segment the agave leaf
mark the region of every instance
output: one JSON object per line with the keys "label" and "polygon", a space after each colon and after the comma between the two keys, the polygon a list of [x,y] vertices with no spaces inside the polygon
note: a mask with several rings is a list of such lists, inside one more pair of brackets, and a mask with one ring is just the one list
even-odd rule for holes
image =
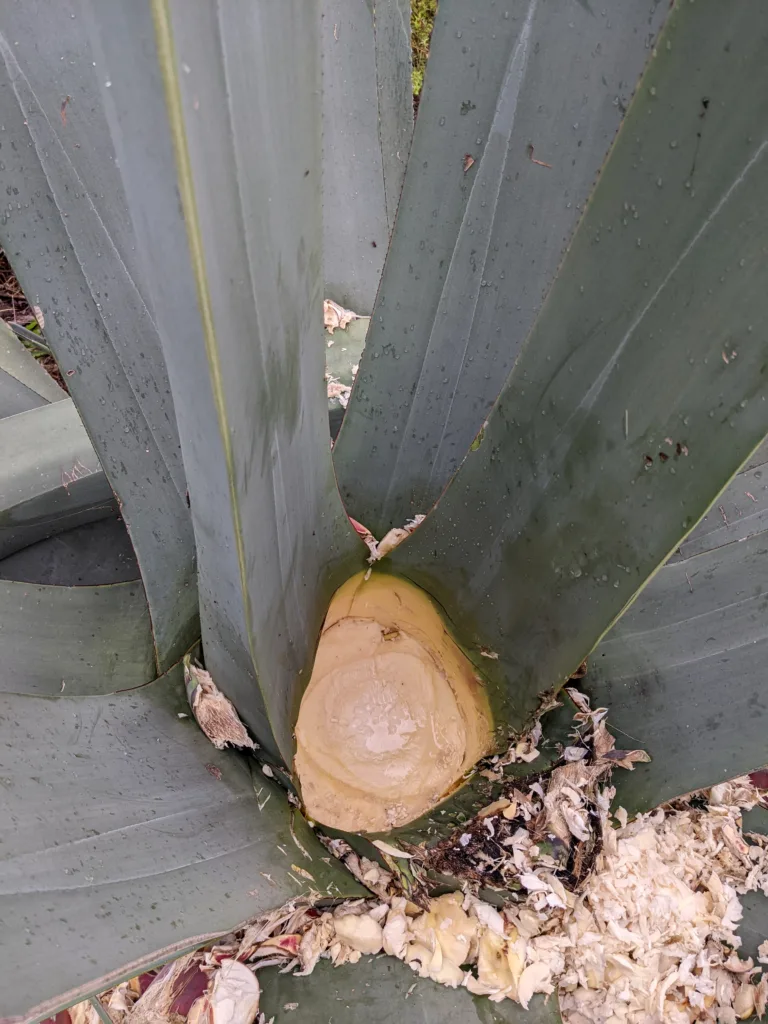
{"label": "agave leaf", "polygon": [[656,0],[620,0],[601,10],[587,3],[554,5],[535,0],[515,5],[467,4],[460,0],[441,0],[400,208],[357,385],[334,454],[341,490],[351,512],[378,536],[434,503],[481,427],[530,330],[637,81],[668,7]]}
{"label": "agave leaf", "polygon": [[43,698],[0,694],[2,796],[0,802],[5,827],[0,850],[0,943],[3,965],[0,999],[4,1015],[46,1016],[184,949],[223,932],[305,890],[306,883],[291,876],[291,864],[306,865],[319,892],[354,894],[362,891],[343,869],[322,860],[325,852],[305,823],[294,821],[297,838],[313,859],[308,862],[291,838],[290,807],[276,786],[261,774],[252,781],[247,762],[238,754],[214,749],[189,716],[180,664],[153,684],[112,696]]}
{"label": "agave leaf", "polygon": [[535,709],[541,692],[566,680],[756,447],[768,430],[768,369],[757,326],[764,316],[768,273],[762,250],[768,225],[768,209],[759,201],[768,155],[768,75],[755,26],[768,27],[768,11],[757,2],[740,7],[737,19],[718,6],[681,4],[671,14],[570,250],[530,338],[483,433],[431,516],[392,556],[392,565],[440,600],[461,641],[478,653],[482,644],[499,658],[476,658],[506,714],[518,725]]}
{"label": "agave leaf", "polygon": [[260,1008],[267,1017],[283,1018],[286,1004],[297,1004],[295,1011],[297,1021],[324,1022],[331,1020],[336,1024],[358,1024],[362,1012],[368,1024],[389,1024],[393,1019],[408,1024],[427,1024],[438,1020],[447,1024],[469,1024],[475,1020],[483,1024],[558,1024],[561,1020],[554,994],[545,1002],[543,997],[534,997],[527,1011],[510,999],[494,1004],[487,997],[474,997],[465,989],[452,989],[418,977],[407,965],[393,957],[383,956],[361,961],[355,965],[333,968],[328,961],[321,961],[309,977],[297,977],[270,969],[259,972],[262,994]]}
{"label": "agave leaf", "polygon": [[413,127],[410,37],[410,0],[377,0],[376,4],[349,0],[321,0],[323,171],[323,248],[326,297],[362,313],[371,313],[400,196]]}
{"label": "agave leaf", "polygon": [[[768,938],[768,909],[765,896],[762,892],[748,893],[741,897],[744,915],[738,929],[743,941],[743,945],[739,952],[742,957],[751,956],[755,959],[758,955],[758,947]],[[743,814],[743,831],[768,835],[768,809],[757,807]]]}
{"label": "agave leaf", "polygon": [[[0,644],[3,654],[3,671],[0,677],[0,691],[55,696],[106,693],[142,685],[156,676],[152,634],[144,587],[138,578],[138,568],[123,522],[114,518],[86,524],[25,548],[0,561]],[[47,408],[61,408],[64,402]]]}
{"label": "agave leaf", "polygon": [[117,512],[115,499],[73,403],[62,394],[63,399],[0,420],[0,518],[0,559],[31,544],[78,525],[99,520]]}
{"label": "agave leaf", "polygon": [[98,586],[48,586],[0,578],[0,641],[3,653],[3,670],[0,676],[0,691],[54,696],[63,692],[71,695],[107,693],[140,685],[152,679],[155,674],[153,645],[145,593],[140,581]]}
{"label": "agave leaf", "polygon": [[102,520],[84,524],[45,539],[22,549],[0,561],[0,578],[59,587],[109,585],[116,582],[134,582],[140,579],[138,564],[124,522],[118,517],[107,517]]}
{"label": "agave leaf", "polygon": [[616,775],[617,800],[631,812],[648,810],[663,800],[743,774],[768,762],[768,699],[765,692],[764,667],[768,642],[768,533],[768,450],[762,449],[766,461],[739,474],[706,516],[598,646],[590,660],[585,685],[596,706],[610,707],[610,726],[650,752],[653,761]]}
{"label": "agave leaf", "polygon": [[0,320],[0,419],[12,415],[53,402],[61,401],[66,398],[66,394],[18,340],[13,332],[4,322]]}
{"label": "agave leaf", "polygon": [[[363,553],[339,500],[330,459],[321,338],[322,292],[320,200],[319,45],[314,13],[300,0],[277,4],[213,6],[200,0],[152,4],[168,104],[166,109],[148,9],[129,10],[116,0],[92,5],[90,23],[110,76],[109,119],[139,238],[151,272],[153,302],[167,356],[189,482],[199,561],[201,608],[207,667],[262,743],[270,743],[270,729],[284,758],[291,759],[293,718],[328,599]],[[188,239],[176,199],[181,192]]]}
{"label": "agave leaf", "polygon": [[154,627],[157,663],[161,671],[179,657],[198,634],[192,527],[184,498],[186,487],[174,411],[155,324],[138,267],[136,245],[100,100],[104,69],[96,67],[83,29],[79,2],[38,0],[6,10],[0,40],[0,116],[4,129],[0,184],[10,197],[0,222],[0,239],[26,293],[46,313],[46,334],[121,506],[142,568]]}

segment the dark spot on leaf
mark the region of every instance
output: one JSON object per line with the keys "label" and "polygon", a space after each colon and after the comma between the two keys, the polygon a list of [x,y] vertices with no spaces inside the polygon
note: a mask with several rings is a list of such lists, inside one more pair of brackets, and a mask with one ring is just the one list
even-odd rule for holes
{"label": "dark spot on leaf", "polygon": [[653,464],[653,459],[651,455],[645,454],[643,457],[645,467],[650,468]]}
{"label": "dark spot on leaf", "polygon": [[669,457],[665,452],[661,451],[657,454],[659,458],[662,462],[663,463],[667,461]]}
{"label": "dark spot on leaf", "polygon": [[376,248],[377,248],[377,242],[372,240],[371,243],[371,247]]}

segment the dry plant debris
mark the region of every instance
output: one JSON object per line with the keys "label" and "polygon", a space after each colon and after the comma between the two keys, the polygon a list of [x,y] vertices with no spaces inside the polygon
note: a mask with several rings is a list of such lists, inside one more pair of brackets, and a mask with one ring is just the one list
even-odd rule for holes
{"label": "dry plant debris", "polygon": [[323,303],[324,323],[325,328],[331,335],[338,328],[343,330],[354,320],[359,319],[359,315],[352,311],[345,308],[331,300],[325,299]]}
{"label": "dry plant debris", "polygon": [[[757,963],[739,956],[740,894],[761,891],[768,897],[768,837],[742,833],[741,811],[758,805],[762,796],[750,777],[738,778],[629,820],[622,807],[611,813],[614,788],[598,785],[617,764],[629,769],[644,756],[642,751],[617,752],[602,709],[592,710],[582,693],[570,691],[577,708],[573,741],[552,771],[512,785],[506,794],[433,851],[381,842],[376,844],[390,870],[354,852],[342,839],[324,839],[325,844],[376,897],[350,900],[333,907],[316,906],[310,897],[297,899],[205,950],[195,952],[164,968],[145,989],[133,979],[102,998],[116,1024],[167,1024],[185,1019],[196,1024],[252,1024],[258,1014],[258,983],[244,977],[269,965],[306,977],[322,957],[339,966],[384,953],[406,962],[418,976],[496,1000],[512,999],[526,1008],[535,993],[558,994],[564,1024],[731,1024],[765,1012],[768,999],[768,939],[759,947]],[[464,851],[463,890],[430,899],[422,882],[426,867],[461,865],[447,855]],[[499,771],[500,762],[535,760],[538,726],[486,770]],[[497,908],[477,898],[477,889],[490,884],[504,889],[504,905]],[[92,1024],[89,1017],[69,1011],[73,1024]],[[485,837],[496,844],[491,855]]]}
{"label": "dry plant debris", "polygon": [[[326,374],[326,392],[328,398],[337,400],[342,408],[346,409],[351,392],[351,385],[346,385],[336,378],[330,375]],[[353,367],[353,375],[357,375],[357,365]]]}
{"label": "dry plant debris", "polygon": [[489,886],[514,893],[524,892],[533,882],[530,874],[542,868],[571,888],[577,887],[590,869],[601,844],[601,822],[606,809],[600,782],[606,782],[615,766],[631,770],[635,763],[650,760],[644,750],[618,751],[605,723],[607,708],[591,709],[587,698],[572,686],[566,690],[576,707],[571,743],[562,750],[561,762],[554,769],[530,775],[525,782],[505,779],[503,769],[510,764],[537,760],[542,731],[539,721],[529,733],[513,741],[505,754],[491,757],[482,771],[487,778],[503,784],[501,796],[455,833],[429,851],[426,860],[428,867],[468,882],[476,892],[480,886]]}
{"label": "dry plant debris", "polygon": [[423,514],[416,514],[401,527],[393,527],[384,535],[381,541],[377,541],[369,529],[362,524],[350,517],[350,521],[358,534],[369,549],[368,564],[372,565],[388,555],[412,533],[427,517]]}
{"label": "dry plant debris", "polygon": [[[331,300],[325,299],[323,303],[324,321],[325,330],[332,336],[336,329],[345,330],[352,321],[362,318],[358,314],[345,308]],[[326,371],[325,377],[327,397],[332,400],[336,400],[343,409],[347,407],[352,388],[351,384],[346,384]],[[356,378],[359,364],[354,364],[351,369],[352,379]],[[329,347],[334,344],[333,339],[327,343]]]}
{"label": "dry plant debris", "polygon": [[184,657],[184,681],[190,707],[197,722],[204,733],[217,749],[224,749],[227,745],[254,750],[259,747],[249,735],[232,703],[218,688],[209,672],[194,664],[190,655]]}

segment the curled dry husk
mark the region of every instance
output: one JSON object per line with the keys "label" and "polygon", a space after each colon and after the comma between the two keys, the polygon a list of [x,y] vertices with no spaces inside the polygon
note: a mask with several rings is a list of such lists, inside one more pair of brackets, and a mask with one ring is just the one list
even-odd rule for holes
{"label": "curled dry husk", "polygon": [[[326,392],[328,398],[337,400],[342,408],[346,409],[351,392],[351,385],[347,385],[343,383],[338,379],[329,374],[326,374]],[[353,366],[353,377],[357,371],[357,366]]]}
{"label": "curled dry husk", "polygon": [[368,563],[372,565],[388,555],[419,527],[426,517],[424,514],[416,514],[401,527],[393,527],[378,541],[367,527],[350,517],[350,521],[368,548],[369,552]]}
{"label": "curled dry husk", "polygon": [[258,745],[252,740],[240,719],[235,707],[218,688],[209,673],[193,663],[191,658],[188,654],[184,659],[184,678],[187,695],[191,709],[201,729],[217,749],[222,749],[228,745],[250,749],[257,749]]}
{"label": "curled dry husk", "polygon": [[325,329],[332,335],[336,328],[344,330],[353,321],[360,318],[358,314],[350,310],[346,309],[332,300],[325,299],[323,303],[324,323]]}

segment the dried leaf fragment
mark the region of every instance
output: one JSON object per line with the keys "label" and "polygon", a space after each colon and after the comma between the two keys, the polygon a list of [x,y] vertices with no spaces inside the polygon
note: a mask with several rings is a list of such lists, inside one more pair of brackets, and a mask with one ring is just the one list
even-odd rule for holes
{"label": "dried leaf fragment", "polygon": [[193,663],[191,658],[188,654],[184,659],[184,678],[187,695],[191,709],[201,729],[217,749],[224,749],[227,745],[256,750],[258,746],[249,736],[232,703],[218,688],[209,673]]}
{"label": "dried leaf fragment", "polygon": [[346,385],[336,378],[326,374],[326,392],[328,398],[337,400],[342,408],[346,409],[351,393],[351,385]]}
{"label": "dried leaf fragment", "polygon": [[296,972],[297,976],[303,976],[311,974],[320,957],[330,947],[335,935],[335,930],[332,915],[324,912],[317,921],[312,924],[302,937],[297,952],[301,970]]}
{"label": "dried leaf fragment", "polygon": [[291,869],[294,873],[307,880],[314,883],[315,879],[314,877],[310,872],[303,868],[295,864],[291,864]]}
{"label": "dried leaf fragment", "polygon": [[350,310],[346,309],[332,300],[325,299],[323,303],[324,323],[325,328],[331,335],[338,328],[344,330],[353,321],[360,318],[359,315]]}
{"label": "dried leaf fragment", "polygon": [[397,858],[411,859],[414,855],[405,851],[386,842],[381,840],[373,840],[373,845],[383,853],[389,856]]}
{"label": "dried leaf fragment", "polygon": [[412,533],[426,518],[424,514],[417,514],[405,523],[403,527],[394,527],[385,534],[381,541],[377,542],[372,533],[363,525],[352,519],[350,521],[369,549],[370,554],[368,560],[370,565],[388,555]]}
{"label": "dried leaf fragment", "polygon": [[79,1003],[69,1008],[68,1013],[70,1018],[71,1024],[102,1024],[97,1011],[89,999]]}

